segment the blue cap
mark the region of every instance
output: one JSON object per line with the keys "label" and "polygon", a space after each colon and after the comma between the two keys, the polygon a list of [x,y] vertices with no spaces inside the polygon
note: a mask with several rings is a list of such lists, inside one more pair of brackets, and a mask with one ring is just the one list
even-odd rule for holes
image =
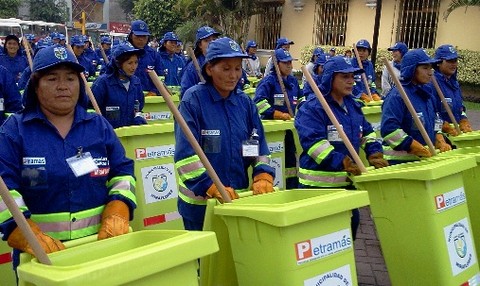
{"label": "blue cap", "polygon": [[458,54],[454,46],[450,45],[446,44],[448,45],[443,45],[439,46],[435,52],[434,58],[440,60],[451,60],[459,58]]}
{"label": "blue cap", "polygon": [[278,62],[289,62],[294,60],[289,52],[281,48],[275,50],[275,56]]}
{"label": "blue cap", "polygon": [[252,48],[256,48],[258,46],[256,42],[253,40],[249,40],[251,41],[248,41],[246,46],[246,50],[248,53],[248,49],[254,47]]}
{"label": "blue cap", "polygon": [[371,50],[371,48],[370,44],[367,40],[363,39],[359,40],[356,44],[356,47],[359,48],[364,48],[370,50]]}
{"label": "blue cap", "polygon": [[327,60],[327,56],[324,54],[319,54],[314,63],[314,65],[318,67],[319,65],[323,66],[326,62]]}
{"label": "blue cap", "polygon": [[86,45],[84,43],[84,37],[81,35],[75,35],[71,37],[70,45],[71,44],[73,46],[82,46]]}
{"label": "blue cap", "polygon": [[102,36],[100,40],[101,44],[112,44],[111,38],[107,36]]}
{"label": "blue cap", "polygon": [[313,51],[313,55],[316,56],[320,56],[318,55],[324,54],[324,50],[320,47],[316,47]]}
{"label": "blue cap", "polygon": [[144,21],[140,20],[135,20],[131,22],[131,33],[132,33],[137,36],[150,36],[150,32],[149,31],[148,26]]}
{"label": "blue cap", "polygon": [[49,34],[51,35],[50,36],[53,40],[58,39],[59,39],[59,36],[57,32],[53,32]]}
{"label": "blue cap", "polygon": [[248,58],[248,55],[244,54],[241,49],[239,45],[232,39],[227,37],[223,37],[215,40],[209,43],[207,50],[206,57],[205,61],[202,67],[202,73],[206,79],[207,77],[205,70],[206,64],[215,59],[232,58]]}
{"label": "blue cap", "polygon": [[364,70],[359,68],[353,67],[350,60],[342,56],[333,56],[328,59],[323,66],[323,73],[322,80],[320,86],[321,91],[325,94],[330,94],[332,87],[333,77],[335,73],[348,73],[359,74],[364,73]]}
{"label": "blue cap", "polygon": [[168,32],[166,33],[165,33],[162,39],[164,42],[169,41],[179,41],[179,39],[175,33],[173,32]]}
{"label": "blue cap", "polygon": [[409,51],[402,57],[401,66],[401,71],[400,75],[402,81],[408,83],[413,79],[415,72],[416,66],[424,64],[435,64],[441,62],[441,60],[432,58],[427,54],[426,50],[422,49],[414,49]]}
{"label": "blue cap", "polygon": [[208,26],[202,26],[197,30],[196,37],[196,43],[197,43],[203,39],[207,38],[213,35],[219,36],[221,33],[216,31],[212,28]]}
{"label": "blue cap", "polygon": [[278,49],[282,47],[284,45],[289,45],[294,44],[294,42],[290,40],[285,37],[282,37],[278,39],[276,45],[276,49]]}
{"label": "blue cap", "polygon": [[143,55],[145,52],[145,50],[143,49],[136,49],[131,43],[127,41],[128,42],[124,42],[116,46],[112,53],[113,58],[116,59],[120,56],[127,53],[136,54],[139,56]]}
{"label": "blue cap", "polygon": [[75,55],[68,51],[65,47],[57,45],[53,45],[39,50],[33,60],[32,72],[35,72],[50,68],[60,64],[67,64],[71,67],[78,72],[84,72],[84,67],[77,63]]}
{"label": "blue cap", "polygon": [[28,41],[34,41],[35,39],[35,35],[31,34],[26,34],[25,37]]}
{"label": "blue cap", "polygon": [[66,36],[64,34],[60,33],[58,33],[59,38],[62,42],[62,40],[66,40]]}
{"label": "blue cap", "polygon": [[398,42],[393,45],[393,46],[388,48],[388,51],[398,51],[402,54],[402,58],[408,51],[408,47],[405,43],[401,42]]}

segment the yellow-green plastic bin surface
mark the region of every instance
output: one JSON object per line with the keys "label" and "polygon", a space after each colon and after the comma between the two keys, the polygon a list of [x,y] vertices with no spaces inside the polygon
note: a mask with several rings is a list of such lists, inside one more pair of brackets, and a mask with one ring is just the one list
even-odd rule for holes
{"label": "yellow-green plastic bin surface", "polygon": [[274,186],[282,189],[286,187],[285,159],[285,149],[284,142],[286,130],[291,130],[294,132],[296,132],[293,121],[273,120],[261,120],[264,128],[265,136],[271,155],[271,161],[270,165],[275,168],[275,177]]}
{"label": "yellow-green plastic bin surface", "polygon": [[445,158],[463,156],[469,156],[474,157],[477,163],[475,167],[466,169],[462,171],[462,176],[464,184],[464,194],[457,197],[450,197],[446,198],[446,203],[459,200],[466,201],[471,221],[472,233],[475,240],[475,246],[477,253],[477,257],[480,257],[480,209],[479,205],[480,201],[480,166],[478,165],[480,161],[480,146],[475,147],[468,147],[455,149],[450,151],[441,153],[434,157],[432,157],[432,160],[442,160]]}
{"label": "yellow-green plastic bin surface", "polygon": [[[149,124],[161,122],[173,122],[174,118],[165,101],[163,96],[149,96],[145,98],[145,104],[143,110],[143,114]],[[174,104],[178,106],[179,98],[178,93],[174,93],[171,98]]]}
{"label": "yellow-green plastic bin surface", "polygon": [[174,161],[173,157],[175,148],[174,131],[174,122],[166,122],[166,123],[147,125],[131,126],[114,129],[126,151],[126,156],[134,160],[134,172],[136,179],[136,192],[137,206],[131,226],[135,231],[145,229],[183,229],[183,223],[177,209],[178,187],[178,178],[174,166]]}
{"label": "yellow-green plastic bin surface", "polygon": [[240,286],[261,285],[357,285],[353,243],[350,225],[351,209],[368,205],[368,194],[364,191],[350,191],[338,190],[289,190],[237,199],[231,203],[214,206],[214,214],[222,218],[227,226],[238,282]]}
{"label": "yellow-green plastic bin surface", "polygon": [[52,265],[41,264],[35,259],[20,265],[18,269],[20,285],[25,286],[36,285],[40,286],[87,285],[149,285],[161,286],[184,285],[198,285],[198,264],[197,259],[218,251],[218,246],[214,232],[196,232],[168,230],[145,230],[131,233],[66,249],[62,251],[49,254]]}
{"label": "yellow-green plastic bin surface", "polygon": [[455,145],[459,148],[480,146],[480,130],[476,131],[466,133],[463,133],[457,136],[449,136],[449,138],[452,142]]}
{"label": "yellow-green plastic bin surface", "polygon": [[5,241],[0,241],[0,285],[5,286],[15,286],[16,284],[15,275],[12,266],[12,261],[11,254],[12,248],[8,246],[7,242]]}
{"label": "yellow-green plastic bin surface", "polygon": [[[357,187],[368,191],[371,210],[392,285],[478,285],[476,284],[462,284],[471,281],[480,281],[478,264],[468,210],[466,203],[458,198],[462,196],[463,188],[462,171],[476,166],[475,158],[462,156],[457,158],[445,158],[441,160],[426,160],[395,165],[370,171],[354,178]],[[450,197],[450,203],[444,203]]]}
{"label": "yellow-green plastic bin surface", "polygon": [[[372,126],[376,134],[377,138],[381,138],[380,132],[381,118],[381,105],[367,105],[363,107],[362,106],[362,111],[366,119]],[[366,155],[363,149],[360,148],[359,152],[359,156],[364,164],[367,166],[369,165],[367,158],[366,160]]]}

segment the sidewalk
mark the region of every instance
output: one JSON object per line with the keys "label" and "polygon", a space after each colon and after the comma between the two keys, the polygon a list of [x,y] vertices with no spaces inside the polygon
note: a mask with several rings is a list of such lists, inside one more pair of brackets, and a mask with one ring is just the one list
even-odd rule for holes
{"label": "sidewalk", "polygon": [[[358,283],[359,286],[390,286],[391,284],[383,256],[378,238],[376,234],[375,226],[371,218],[370,209],[369,207],[360,208],[360,214],[361,220],[355,243],[355,254]],[[467,113],[469,120],[474,130],[480,130],[480,111],[469,110]]]}

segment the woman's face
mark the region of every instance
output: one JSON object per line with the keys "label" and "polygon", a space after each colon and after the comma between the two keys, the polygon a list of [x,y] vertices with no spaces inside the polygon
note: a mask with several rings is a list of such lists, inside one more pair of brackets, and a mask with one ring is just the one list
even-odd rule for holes
{"label": "woman's face", "polygon": [[16,40],[12,39],[8,41],[7,41],[5,45],[8,53],[11,56],[15,56],[17,53],[19,49],[19,44]]}
{"label": "woman's face", "polygon": [[210,42],[218,38],[218,36],[216,35],[212,35],[206,38],[201,40],[199,44],[199,48],[201,49],[203,55],[206,55],[207,49]]}
{"label": "woman's face", "polygon": [[432,65],[430,64],[421,64],[423,65],[419,65],[416,67],[414,77],[412,81],[416,84],[425,84],[431,81],[431,78],[433,74]]}
{"label": "woman's face", "polygon": [[438,64],[439,70],[440,72],[448,77],[452,76],[455,72],[457,69],[458,65],[458,61],[457,59],[453,59],[451,60],[442,60],[442,62]]}
{"label": "woman's face", "polygon": [[399,50],[395,50],[393,51],[392,52],[392,57],[394,62],[399,63],[400,63],[402,58],[402,54]]}
{"label": "woman's face", "polygon": [[132,44],[135,48],[140,49],[142,49],[147,45],[148,41],[148,37],[147,35],[137,36],[136,35],[132,33],[131,38]]}
{"label": "woman's face", "polygon": [[281,74],[281,76],[285,77],[291,74],[293,68],[292,63],[292,61],[287,61],[289,62],[278,62],[278,66]]}
{"label": "woman's face", "polygon": [[176,51],[177,46],[177,42],[175,41],[166,41],[164,45],[166,50],[169,54],[174,54]]}
{"label": "woman's face", "polygon": [[332,89],[331,93],[335,96],[339,96],[343,97],[348,95],[352,93],[354,82],[354,74],[352,73],[335,73],[334,76],[332,84]]}
{"label": "woman's face", "polygon": [[84,52],[85,46],[80,46],[74,45],[73,47],[73,51],[75,55],[76,56],[78,57],[79,56]]}
{"label": "woman's face", "polygon": [[59,116],[66,115],[74,111],[74,110],[79,98],[80,87],[79,74],[71,68],[66,66],[59,66],[58,68],[54,68],[40,78],[38,85],[35,89],[41,109],[46,114],[50,113]]}
{"label": "woman's face", "polygon": [[132,55],[131,55],[129,59],[122,63],[121,68],[126,74],[129,77],[133,75],[138,66],[138,56],[134,54]]}
{"label": "woman's face", "polygon": [[242,58],[226,58],[221,60],[214,65],[208,63],[206,67],[206,72],[212,79],[213,84],[216,89],[222,97],[227,97],[236,87],[242,75]]}
{"label": "woman's face", "polygon": [[358,53],[359,57],[362,61],[364,61],[368,59],[369,53],[368,49],[364,48],[357,48]]}

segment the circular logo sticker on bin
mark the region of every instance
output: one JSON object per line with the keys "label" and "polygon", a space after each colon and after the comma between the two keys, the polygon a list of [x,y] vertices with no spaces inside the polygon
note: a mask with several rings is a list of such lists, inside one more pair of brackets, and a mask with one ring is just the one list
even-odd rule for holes
{"label": "circular logo sticker on bin", "polygon": [[469,228],[469,223],[467,217],[461,220],[449,225],[444,228],[444,233],[451,265],[452,273],[454,276],[462,272],[471,266],[475,264],[477,260],[476,257],[473,246],[473,241],[471,232]]}
{"label": "circular logo sticker on bin", "polygon": [[145,200],[145,204],[147,204],[170,199],[176,199],[178,196],[178,190],[174,172],[174,163],[158,165],[153,166],[145,167],[141,169],[144,194]]}

